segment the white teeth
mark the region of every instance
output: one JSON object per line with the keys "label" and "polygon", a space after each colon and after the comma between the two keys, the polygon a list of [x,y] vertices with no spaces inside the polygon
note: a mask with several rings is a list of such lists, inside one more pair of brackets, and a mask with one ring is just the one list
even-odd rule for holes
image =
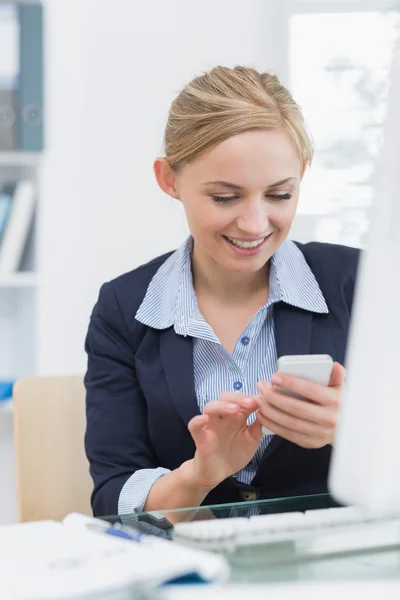
{"label": "white teeth", "polygon": [[245,242],[236,240],[227,236],[230,242],[234,245],[238,247],[238,248],[247,249],[255,248],[264,242],[265,238],[262,238],[258,240],[251,242]]}

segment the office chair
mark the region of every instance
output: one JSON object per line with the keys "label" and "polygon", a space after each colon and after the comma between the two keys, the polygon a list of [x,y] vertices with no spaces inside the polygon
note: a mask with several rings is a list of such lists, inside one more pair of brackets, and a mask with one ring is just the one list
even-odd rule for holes
{"label": "office chair", "polygon": [[82,376],[25,377],[15,384],[13,393],[18,509],[18,517],[20,522],[49,519],[60,520],[68,513],[75,512],[91,515],[90,500],[92,485],[83,443],[85,424],[85,393]]}

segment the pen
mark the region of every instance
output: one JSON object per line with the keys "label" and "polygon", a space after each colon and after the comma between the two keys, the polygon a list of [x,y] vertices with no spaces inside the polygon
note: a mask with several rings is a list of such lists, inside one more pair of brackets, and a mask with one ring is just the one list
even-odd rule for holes
{"label": "pen", "polygon": [[89,530],[95,531],[106,534],[136,542],[140,542],[143,534],[137,531],[132,528],[115,525],[114,526],[104,525],[100,523],[94,523],[92,522],[85,525]]}

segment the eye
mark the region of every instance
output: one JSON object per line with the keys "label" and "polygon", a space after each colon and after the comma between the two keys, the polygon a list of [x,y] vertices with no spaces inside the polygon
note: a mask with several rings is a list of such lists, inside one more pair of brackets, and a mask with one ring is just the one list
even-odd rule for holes
{"label": "eye", "polygon": [[267,196],[275,200],[289,200],[292,198],[292,194],[288,193],[284,193],[286,194],[271,194]]}
{"label": "eye", "polygon": [[[239,196],[223,196],[213,195],[212,198],[214,202],[222,204],[226,203],[230,203],[239,198]],[[284,193],[286,194],[269,194],[267,197],[272,199],[278,201],[290,200],[292,198],[292,194],[288,193]]]}
{"label": "eye", "polygon": [[212,198],[214,201],[214,202],[223,204],[224,203],[229,203],[233,201],[239,197],[237,196],[219,196],[213,195]]}

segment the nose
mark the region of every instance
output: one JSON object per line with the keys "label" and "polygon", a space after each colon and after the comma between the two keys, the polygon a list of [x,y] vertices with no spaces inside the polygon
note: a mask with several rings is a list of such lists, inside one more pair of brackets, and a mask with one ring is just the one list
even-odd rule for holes
{"label": "nose", "polygon": [[237,226],[243,233],[245,235],[257,237],[261,237],[268,231],[269,225],[268,206],[264,199],[257,198],[243,203],[240,214],[237,219]]}

